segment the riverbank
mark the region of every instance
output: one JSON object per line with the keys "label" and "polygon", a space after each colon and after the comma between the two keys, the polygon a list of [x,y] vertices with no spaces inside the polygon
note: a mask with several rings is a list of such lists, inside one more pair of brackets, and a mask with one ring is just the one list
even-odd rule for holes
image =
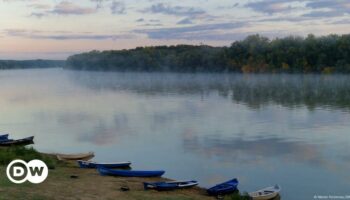
{"label": "riverbank", "polygon": [[[7,158],[13,157],[13,159],[17,157],[25,160],[38,159],[44,159],[51,163],[48,178],[42,183],[37,185],[29,183],[19,184],[11,183],[6,176],[6,165],[0,165],[0,200],[4,199],[42,200],[59,199],[106,199],[141,200],[197,200],[216,199],[207,195],[205,189],[198,187],[187,189],[172,191],[161,192],[150,190],[144,191],[142,182],[167,181],[168,179],[160,177],[154,178],[138,178],[122,177],[102,176],[94,169],[79,169],[76,163],[66,162],[56,160],[55,157],[48,154],[40,153],[31,148],[16,148],[14,149],[1,149],[1,157],[7,154]],[[121,191],[120,188],[125,186],[129,188],[129,191]],[[228,197],[224,199],[240,199],[236,197]],[[77,178],[71,178],[72,175],[77,176]],[[17,156],[21,153],[20,157]]]}
{"label": "riverbank", "polygon": [[[211,197],[206,196],[205,189],[197,188],[166,192],[148,191],[144,191],[142,182],[147,181],[162,181],[166,179],[162,178],[130,178],[120,177],[100,176],[96,170],[92,169],[81,169],[71,166],[59,166],[49,171],[49,175],[45,182],[37,185],[29,183],[19,185],[11,183],[6,177],[5,166],[1,166],[0,169],[0,199],[23,199],[27,200],[52,199],[110,199],[137,200],[187,200],[214,199]],[[124,192],[120,190],[121,186],[127,186],[131,190]],[[75,175],[79,177],[72,179],[70,175]]]}

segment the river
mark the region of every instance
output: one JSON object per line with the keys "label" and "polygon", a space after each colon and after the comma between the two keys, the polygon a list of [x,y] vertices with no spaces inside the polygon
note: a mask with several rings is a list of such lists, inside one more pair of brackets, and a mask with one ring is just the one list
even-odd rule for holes
{"label": "river", "polygon": [[97,161],[132,161],[133,169],[166,169],[165,177],[176,179],[197,179],[203,188],[236,177],[240,180],[239,190],[250,191],[278,183],[282,188],[282,200],[313,200],[315,195],[333,195],[344,196],[350,194],[350,75],[266,75],[218,74],[144,73],[92,72],[74,71],[54,68],[50,69],[6,70],[0,71],[0,132],[10,132],[13,138],[19,138],[31,135],[35,136],[35,149],[47,152],[74,153],[95,151]]}

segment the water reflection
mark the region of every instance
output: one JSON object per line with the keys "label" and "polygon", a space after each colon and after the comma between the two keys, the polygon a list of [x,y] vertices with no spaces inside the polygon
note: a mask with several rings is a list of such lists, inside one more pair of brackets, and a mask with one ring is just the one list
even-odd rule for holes
{"label": "water reflection", "polygon": [[93,72],[77,72],[70,74],[71,79],[77,83],[94,90],[100,90],[131,91],[137,93],[148,95],[200,95],[204,97],[214,93],[238,103],[243,103],[250,107],[255,109],[268,104],[277,104],[291,108],[301,106],[306,106],[310,109],[314,109],[320,106],[322,107],[343,108],[350,109],[350,77],[345,75],[335,75],[331,76],[315,75],[258,75],[224,74],[196,74],[152,73],[115,73]]}
{"label": "water reflection", "polygon": [[289,162],[293,163],[297,162],[320,166],[328,163],[320,151],[318,150],[322,148],[322,145],[309,144],[297,141],[289,141],[279,138],[256,138],[249,140],[241,138],[224,138],[220,136],[202,137],[195,136],[189,137],[188,135],[184,137],[184,150],[201,155],[202,155],[208,158],[217,157],[223,160],[234,161],[243,164],[258,164],[262,162],[269,162],[273,159],[279,158],[278,159],[283,162]]}
{"label": "water reflection", "polygon": [[[177,179],[198,179],[203,187],[237,176],[241,180],[240,187],[244,190],[252,190],[277,183],[281,184],[284,189],[282,195],[284,200],[294,200],[295,193],[300,194],[300,200],[312,199],[315,193],[344,194],[350,186],[350,179],[348,173],[350,157],[348,151],[350,141],[348,136],[350,128],[350,76],[337,75],[333,76],[305,75],[254,75],[224,74],[196,74],[80,72],[57,69],[33,70],[0,71],[0,112],[0,129],[13,134],[15,138],[35,135],[35,147],[41,151],[65,153],[95,151],[97,161],[114,161],[131,160],[136,169],[166,169],[167,177]],[[325,181],[336,183],[325,187]]]}

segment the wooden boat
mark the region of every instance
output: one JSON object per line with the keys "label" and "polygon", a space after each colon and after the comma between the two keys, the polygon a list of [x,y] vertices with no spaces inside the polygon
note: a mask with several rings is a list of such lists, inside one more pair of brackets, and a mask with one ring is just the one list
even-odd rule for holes
{"label": "wooden boat", "polygon": [[192,180],[188,181],[178,181],[160,182],[154,182],[152,183],[148,182],[144,182],[144,188],[145,190],[150,189],[154,189],[160,191],[164,191],[173,190],[177,189],[190,188],[194,186],[198,185],[198,181]]}
{"label": "wooden boat", "polygon": [[88,152],[90,153],[73,154],[56,154],[57,159],[60,160],[68,161],[85,160],[89,160],[94,157],[94,153],[92,152]]}
{"label": "wooden boat", "polygon": [[143,171],[127,170],[123,170],[111,169],[100,166],[98,167],[97,168],[98,172],[102,175],[118,176],[129,177],[157,177],[161,176],[166,172],[162,170],[150,171]]}
{"label": "wooden boat", "polygon": [[28,137],[21,139],[14,140],[10,139],[4,141],[0,141],[0,145],[1,147],[18,146],[23,146],[31,144],[34,144],[34,140],[33,142],[34,136],[30,136],[32,137]]}
{"label": "wooden boat", "polygon": [[239,183],[237,179],[236,178],[231,180],[230,180],[226,182],[216,185],[215,186],[208,189],[207,191],[209,195],[213,195],[214,196],[227,194],[232,193],[236,191],[238,191],[237,187]]}
{"label": "wooden boat", "polygon": [[109,168],[120,168],[129,167],[131,164],[131,162],[118,162],[106,163],[102,163],[90,161],[79,160],[77,161],[81,169],[82,168],[96,168],[100,166],[102,167]]}
{"label": "wooden boat", "polygon": [[250,197],[254,200],[266,200],[274,198],[278,195],[281,190],[281,187],[279,185],[275,185],[275,186],[268,187],[254,192],[248,193]]}

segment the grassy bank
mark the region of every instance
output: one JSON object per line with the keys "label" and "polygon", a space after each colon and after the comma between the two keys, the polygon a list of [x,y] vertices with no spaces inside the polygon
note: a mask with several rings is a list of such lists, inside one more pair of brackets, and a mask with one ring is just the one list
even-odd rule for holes
{"label": "grassy bank", "polygon": [[23,147],[12,147],[10,148],[1,148],[0,151],[0,165],[6,165],[12,161],[12,160],[19,159],[23,160],[27,162],[33,160],[33,159],[37,159],[41,160],[45,162],[49,169],[54,169],[57,165],[57,161],[53,156],[46,154],[41,153],[35,150],[34,148],[30,147],[29,148]]}
{"label": "grassy bank", "polygon": [[[11,148],[7,149],[0,149],[0,200],[5,199],[41,200],[54,199],[86,199],[88,200],[99,199],[146,200],[199,200],[214,199],[216,198],[207,196],[205,189],[197,187],[189,189],[180,190],[165,192],[151,191],[144,191],[142,182],[149,181],[164,181],[164,178],[130,178],[122,177],[100,176],[95,169],[81,169],[77,167],[75,163],[67,163],[56,160],[55,157],[45,154],[40,153],[31,148]],[[22,159],[28,161],[35,159],[39,159],[43,160],[50,166],[49,175],[45,182],[37,185],[29,183],[19,184],[11,183],[6,176],[6,165],[14,159]],[[238,195],[234,195],[223,198],[229,200],[248,199],[242,198]],[[124,186],[128,186],[131,190],[124,192],[119,189]],[[71,178],[71,175],[75,175],[79,178]]]}

